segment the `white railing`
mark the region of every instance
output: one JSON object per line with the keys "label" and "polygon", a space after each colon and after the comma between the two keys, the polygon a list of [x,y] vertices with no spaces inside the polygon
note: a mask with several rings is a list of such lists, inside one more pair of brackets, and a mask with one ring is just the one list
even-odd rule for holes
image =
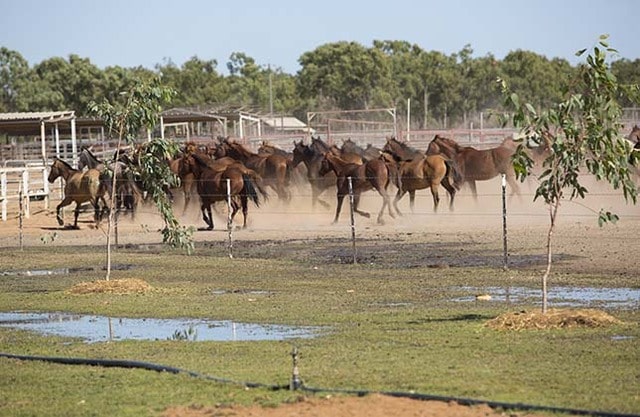
{"label": "white railing", "polygon": [[48,209],[49,201],[49,184],[47,179],[48,173],[47,167],[41,165],[39,166],[5,167],[0,167],[0,204],[2,212],[2,221],[7,221],[8,204],[10,200],[15,200],[20,205],[20,198],[23,197],[22,208],[25,217],[29,219],[30,213],[29,204],[31,197],[43,197],[46,210]]}

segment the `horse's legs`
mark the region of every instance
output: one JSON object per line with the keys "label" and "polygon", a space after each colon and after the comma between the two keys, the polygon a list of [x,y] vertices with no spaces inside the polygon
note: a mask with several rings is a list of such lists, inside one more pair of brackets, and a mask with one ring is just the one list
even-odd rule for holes
{"label": "horse's legs", "polygon": [[508,183],[511,189],[511,196],[516,195],[520,196],[520,193],[519,186],[514,176],[510,175],[506,175],[506,180]]}
{"label": "horse's legs", "polygon": [[73,227],[74,229],[78,229],[78,224],[77,226],[81,205],[80,203],[76,203],[76,206],[74,212],[74,222]]}
{"label": "horse's legs", "polygon": [[204,201],[201,205],[202,218],[205,223],[206,223],[208,227],[207,229],[209,230],[213,230],[214,226],[214,224],[212,214],[211,205],[209,204],[205,204]]}
{"label": "horse's legs", "polygon": [[400,210],[398,206],[398,202],[400,201],[406,192],[400,188],[399,188],[394,199],[393,204],[395,209],[398,214],[398,215],[402,216],[403,215]]}
{"label": "horse's legs", "polygon": [[442,179],[441,185],[445,188],[449,195],[449,203],[450,201],[449,207],[450,211],[453,211],[454,207],[454,205],[453,207],[456,190],[451,184],[448,179],[446,177]]}
{"label": "horse's legs", "polygon": [[440,199],[439,197],[439,193],[438,189],[439,185],[437,184],[432,183],[430,187],[431,192],[432,194],[434,205],[434,213],[436,213],[437,212]]}
{"label": "horse's legs", "polygon": [[337,204],[335,216],[333,222],[333,224],[337,223],[338,221],[341,209],[345,195],[345,194],[338,193],[337,196]]}
{"label": "horse's legs", "polygon": [[71,198],[65,197],[61,203],[56,207],[56,212],[57,220],[59,225],[62,226],[64,225],[64,221],[62,215],[61,217],[61,212],[62,208],[68,205],[72,202]]}
{"label": "horse's legs", "polygon": [[354,194],[354,199],[353,208],[354,212],[355,212],[366,218],[370,218],[370,214],[367,212],[362,211],[357,208],[359,204],[360,200],[361,192],[360,194],[359,192]]}
{"label": "horse's legs", "polygon": [[241,203],[243,215],[243,228],[247,227],[248,207],[248,197],[242,195],[241,199]]}
{"label": "horse's legs", "polygon": [[471,191],[473,197],[476,202],[478,198],[476,184],[475,180],[467,180],[467,182]]}
{"label": "horse's legs", "polygon": [[410,192],[409,190],[410,205],[410,209],[412,213],[414,213],[415,199],[415,190],[411,190]]}

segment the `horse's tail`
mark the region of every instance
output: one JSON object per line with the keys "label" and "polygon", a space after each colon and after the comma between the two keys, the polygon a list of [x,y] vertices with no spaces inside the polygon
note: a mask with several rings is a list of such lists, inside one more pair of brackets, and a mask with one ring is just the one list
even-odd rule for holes
{"label": "horse's tail", "polygon": [[259,197],[258,193],[251,177],[247,174],[242,173],[243,181],[243,193],[255,203],[256,207],[260,207]]}
{"label": "horse's tail", "polygon": [[265,188],[262,181],[262,177],[255,171],[251,169],[247,168],[243,171],[243,175],[248,175],[251,180],[253,185],[262,196],[264,201],[268,201],[268,193]]}
{"label": "horse's tail", "polygon": [[444,160],[446,168],[446,177],[450,179],[450,183],[454,186],[456,190],[460,190],[463,180],[462,173],[461,173],[457,163],[454,159],[445,158]]}

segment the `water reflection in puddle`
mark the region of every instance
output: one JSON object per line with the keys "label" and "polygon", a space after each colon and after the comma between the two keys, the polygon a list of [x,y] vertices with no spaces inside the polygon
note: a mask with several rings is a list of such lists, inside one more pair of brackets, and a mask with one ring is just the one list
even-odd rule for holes
{"label": "water reflection in puddle", "polygon": [[[548,292],[548,304],[557,307],[595,307],[618,308],[640,308],[640,289],[628,288],[558,287],[551,287]],[[476,294],[486,294],[490,296],[492,301],[522,302],[528,299],[541,300],[542,294],[540,289],[520,287],[463,287],[459,289],[472,295],[455,298],[454,301],[476,301]]]}
{"label": "water reflection in puddle", "polygon": [[239,341],[282,340],[296,338],[310,338],[320,335],[320,327],[302,326],[267,325],[198,319],[156,319],[112,318],[103,316],[81,315],[66,313],[43,313],[9,312],[0,314],[0,326],[34,331],[48,335],[83,338],[88,343],[116,340],[179,340],[202,341]]}

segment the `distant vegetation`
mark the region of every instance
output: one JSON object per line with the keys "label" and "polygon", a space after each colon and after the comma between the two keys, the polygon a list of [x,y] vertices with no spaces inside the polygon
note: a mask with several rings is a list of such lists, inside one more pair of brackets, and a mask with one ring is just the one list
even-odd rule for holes
{"label": "distant vegetation", "polygon": [[[100,102],[104,99],[114,103],[121,91],[127,90],[137,81],[160,77],[163,84],[178,91],[172,106],[241,105],[259,111],[295,115],[305,121],[306,111],[363,109],[367,108],[396,107],[404,115],[410,98],[413,128],[465,125],[478,112],[502,108],[501,91],[495,80],[500,77],[524,100],[540,108],[562,101],[566,81],[573,79],[577,69],[564,59],[550,58],[528,51],[516,49],[500,60],[490,54],[476,58],[470,45],[449,56],[405,41],[376,41],[369,47],[353,42],[342,41],[322,45],[301,55],[299,61],[301,68],[296,74],[287,74],[280,68],[258,63],[251,57],[241,52],[232,53],[226,65],[228,76],[220,73],[217,60],[204,60],[195,56],[179,66],[168,60],[150,69],[141,67],[127,68],[112,66],[100,69],[88,59],[73,54],[66,57],[53,57],[31,66],[19,52],[0,47],[0,112],[75,110],[77,115],[88,115],[87,106],[91,101]],[[620,84],[640,84],[640,60],[619,59],[609,63]],[[623,101],[622,106],[632,105]]]}

